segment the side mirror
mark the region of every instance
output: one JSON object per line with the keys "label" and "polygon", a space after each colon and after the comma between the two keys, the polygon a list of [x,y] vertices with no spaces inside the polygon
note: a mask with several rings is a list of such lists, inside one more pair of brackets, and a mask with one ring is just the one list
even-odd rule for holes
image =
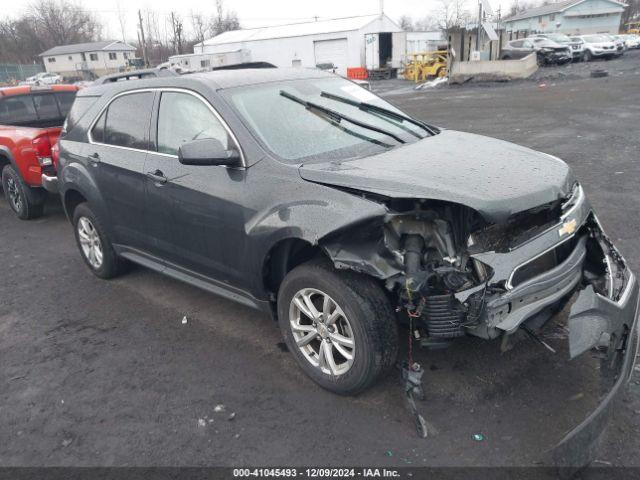
{"label": "side mirror", "polygon": [[239,152],[235,150],[226,150],[219,140],[210,138],[206,138],[183,143],[178,150],[178,154],[179,162],[185,165],[197,165],[201,166],[210,165],[215,165],[236,166],[240,165],[241,159]]}

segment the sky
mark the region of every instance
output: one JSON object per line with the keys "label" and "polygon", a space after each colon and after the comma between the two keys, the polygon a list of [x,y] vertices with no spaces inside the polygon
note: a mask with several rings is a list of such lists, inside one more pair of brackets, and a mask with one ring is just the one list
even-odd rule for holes
{"label": "sky", "polygon": [[[235,11],[238,15],[242,27],[247,28],[278,24],[294,23],[314,20],[315,15],[321,19],[373,14],[380,12],[380,0],[224,0],[225,9]],[[122,35],[119,18],[123,18],[127,40],[136,40],[137,11],[149,9],[159,12],[160,23],[168,24],[169,12],[173,10],[182,15],[186,30],[190,30],[189,19],[191,12],[200,12],[210,16],[215,12],[215,0],[75,0],[75,2],[98,17],[104,25],[103,39],[122,39]],[[396,21],[403,15],[408,15],[415,19],[420,19],[437,11],[441,4],[440,0],[385,0],[383,9],[386,14]],[[17,16],[28,8],[30,0],[3,0],[2,15]],[[501,6],[503,10],[508,7],[512,0],[488,0],[494,9]],[[477,0],[468,0],[470,5],[477,5]]]}

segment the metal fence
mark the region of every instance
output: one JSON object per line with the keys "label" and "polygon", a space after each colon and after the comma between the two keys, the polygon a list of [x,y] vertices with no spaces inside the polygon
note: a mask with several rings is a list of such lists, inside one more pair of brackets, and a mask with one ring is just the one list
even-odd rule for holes
{"label": "metal fence", "polygon": [[0,83],[7,84],[14,83],[23,80],[45,70],[40,64],[0,64]]}

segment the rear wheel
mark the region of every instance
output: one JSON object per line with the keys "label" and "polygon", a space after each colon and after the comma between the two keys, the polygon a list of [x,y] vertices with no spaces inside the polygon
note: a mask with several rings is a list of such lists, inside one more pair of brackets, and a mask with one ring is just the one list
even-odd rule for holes
{"label": "rear wheel", "polygon": [[281,330],[287,346],[304,372],[322,387],[339,394],[356,394],[368,387],[395,362],[398,343],[398,333],[393,310],[381,287],[370,278],[350,272],[339,272],[326,263],[314,261],[298,266],[286,276],[281,286],[278,297],[278,317]]}
{"label": "rear wheel", "polygon": [[115,277],[123,271],[126,264],[125,260],[117,256],[110,240],[99,218],[89,207],[87,203],[82,203],[75,208],[73,215],[73,222],[77,244],[84,261],[92,272],[97,276],[104,279],[109,279]]}
{"label": "rear wheel", "polygon": [[586,50],[583,55],[583,60],[586,62],[588,62],[592,60],[593,58],[593,56],[589,50]]}
{"label": "rear wheel", "polygon": [[30,187],[25,183],[13,165],[9,164],[4,167],[2,171],[2,185],[5,196],[11,208],[20,219],[26,220],[38,218],[43,215],[46,197],[46,193]]}

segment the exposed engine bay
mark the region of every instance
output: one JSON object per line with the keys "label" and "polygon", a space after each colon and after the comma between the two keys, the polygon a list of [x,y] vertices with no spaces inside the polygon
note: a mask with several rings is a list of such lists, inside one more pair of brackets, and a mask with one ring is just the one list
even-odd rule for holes
{"label": "exposed engine bay", "polygon": [[[382,279],[400,315],[406,315],[424,345],[437,346],[468,334],[488,339],[511,334],[531,320],[555,307],[560,307],[577,291],[591,286],[596,293],[614,302],[620,298],[630,275],[621,256],[603,232],[580,187],[577,183],[567,197],[531,210],[514,214],[504,224],[489,223],[470,207],[441,201],[372,198],[384,202],[389,212],[381,222],[364,225],[329,239],[324,247],[338,268],[352,269]],[[571,349],[574,356],[593,346],[586,343]]]}

